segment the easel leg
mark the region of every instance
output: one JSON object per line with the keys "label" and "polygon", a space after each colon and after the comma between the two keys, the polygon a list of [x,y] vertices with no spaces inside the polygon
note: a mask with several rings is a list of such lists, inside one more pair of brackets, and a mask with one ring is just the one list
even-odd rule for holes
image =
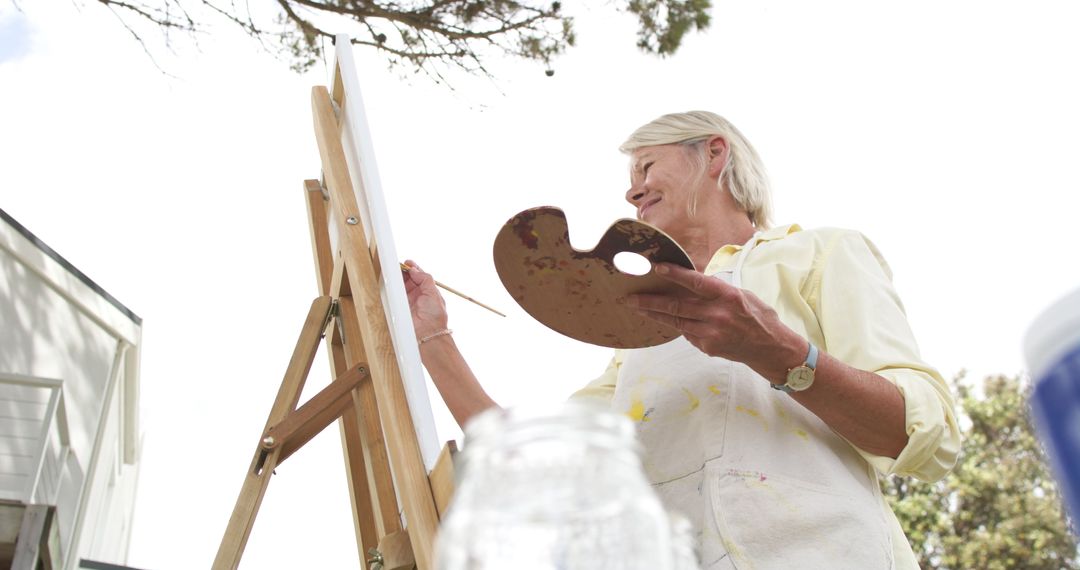
{"label": "easel leg", "polygon": [[357,415],[348,411],[339,419],[339,425],[344,457],[357,544],[360,549],[360,559],[364,560],[365,552],[377,547],[378,539],[373,508],[371,504],[371,495]]}
{"label": "easel leg", "polygon": [[[368,552],[377,547],[382,537],[401,530],[398,505],[392,479],[374,386],[369,380],[353,391],[353,407],[344,413],[340,422],[343,449],[360,561],[366,560]],[[325,201],[318,181],[308,180],[305,184],[311,234],[315,254],[318,283],[321,292],[338,298],[338,308],[335,325],[327,336],[331,370],[335,377],[342,371],[367,359],[362,332],[357,322],[350,284],[343,261],[334,261],[331,251]]]}
{"label": "easel leg", "polygon": [[[339,127],[330,96],[325,87],[318,86],[312,89],[312,101],[317,143],[330,197],[329,210],[334,219],[344,222],[339,228],[338,244],[354,300],[354,314],[365,345],[366,357],[381,413],[377,416],[385,428],[386,448],[409,527],[408,534],[418,569],[429,570],[432,566],[432,547],[438,524],[438,516],[426,468],[423,461],[400,371],[380,290],[378,268],[371,257],[371,249],[361,220],[341,140]],[[342,316],[348,312],[342,307]]]}
{"label": "easel leg", "polygon": [[[261,445],[256,450],[212,567],[215,570],[234,570],[238,566],[271,475],[278,462],[280,447],[267,452]],[[319,344],[324,326],[328,317],[332,302],[329,296],[314,299],[297,343],[263,433],[282,420],[295,409]]]}
{"label": "easel leg", "polygon": [[[380,412],[373,382],[366,382],[357,389],[354,396],[355,410],[358,417],[365,462],[370,471],[369,476],[374,488],[375,514],[379,537],[384,536],[401,530],[399,510],[390,469],[390,463],[380,421]],[[349,363],[366,361],[366,354],[361,339],[361,332],[355,316],[355,309],[351,296],[343,296],[339,298],[340,313],[345,333],[345,352]]]}

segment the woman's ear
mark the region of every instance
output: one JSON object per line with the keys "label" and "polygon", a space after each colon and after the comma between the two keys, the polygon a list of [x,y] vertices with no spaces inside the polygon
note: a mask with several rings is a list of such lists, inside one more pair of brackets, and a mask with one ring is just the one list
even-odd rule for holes
{"label": "woman's ear", "polygon": [[718,178],[723,172],[728,163],[730,150],[727,142],[722,136],[713,136],[706,140],[706,146],[708,154],[708,172],[711,177]]}

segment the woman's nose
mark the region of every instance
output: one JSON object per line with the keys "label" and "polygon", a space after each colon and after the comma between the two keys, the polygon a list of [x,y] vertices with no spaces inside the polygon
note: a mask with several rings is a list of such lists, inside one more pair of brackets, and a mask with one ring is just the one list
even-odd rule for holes
{"label": "woman's nose", "polygon": [[625,198],[629,203],[634,204],[642,198],[645,194],[644,190],[636,186],[632,186],[626,191]]}

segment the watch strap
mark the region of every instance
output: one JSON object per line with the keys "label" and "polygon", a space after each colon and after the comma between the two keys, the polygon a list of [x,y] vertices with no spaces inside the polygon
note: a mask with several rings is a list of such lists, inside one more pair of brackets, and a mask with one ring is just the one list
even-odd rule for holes
{"label": "watch strap", "polygon": [[[808,353],[803,364],[799,366],[805,366],[816,372],[817,363],[819,354],[819,350],[812,342],[808,342],[809,346]],[[772,388],[789,394],[796,391],[785,382],[784,384],[769,384]]]}
{"label": "watch strap", "polygon": [[819,354],[819,350],[813,343],[809,343],[809,351],[805,361],[805,366],[806,366],[816,371],[817,363]]}

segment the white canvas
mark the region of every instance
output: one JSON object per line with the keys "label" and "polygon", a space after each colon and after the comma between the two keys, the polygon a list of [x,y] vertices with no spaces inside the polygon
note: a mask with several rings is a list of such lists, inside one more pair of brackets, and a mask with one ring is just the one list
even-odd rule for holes
{"label": "white canvas", "polygon": [[[379,281],[380,291],[408,401],[414,427],[425,466],[428,471],[433,468],[441,449],[412,323],[406,292],[398,270],[399,261],[377,167],[360,87],[360,81],[348,36],[339,34],[336,39],[336,65],[344,92],[344,105],[340,110],[341,138],[356,199],[369,243],[377,243],[378,262],[383,271]],[[330,223],[331,243],[337,244],[336,226]]]}

